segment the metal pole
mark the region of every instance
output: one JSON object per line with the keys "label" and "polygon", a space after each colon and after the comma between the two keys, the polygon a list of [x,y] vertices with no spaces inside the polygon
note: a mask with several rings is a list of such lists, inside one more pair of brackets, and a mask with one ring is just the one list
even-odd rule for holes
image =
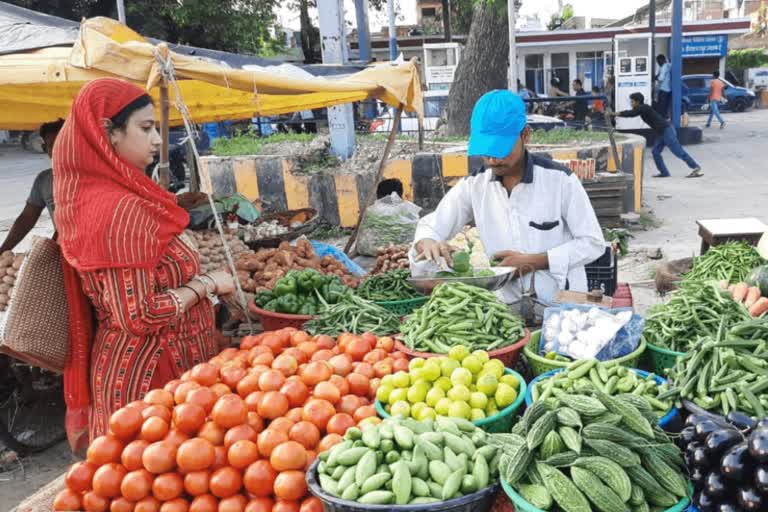
{"label": "metal pole", "polygon": [[124,4],[124,0],[117,0],[117,4],[118,18],[119,22],[123,24],[126,24],[125,8]]}
{"label": "metal pole", "polygon": [[366,63],[371,61],[371,43],[368,13],[369,4],[368,0],[355,0],[355,4],[356,18],[358,38],[359,60]]}
{"label": "metal pole", "polygon": [[652,97],[655,87],[656,65],[656,56],[655,38],[656,32],[656,0],[649,0],[649,27],[651,42],[651,53],[650,57],[651,61],[651,83]]}
{"label": "metal pole", "polygon": [[387,0],[388,25],[389,47],[389,53],[390,61],[393,61],[397,59],[397,40],[396,23],[394,5],[395,0]]}
{"label": "metal pole", "polygon": [[682,85],[681,81],[682,69],[682,40],[683,18],[683,4],[682,0],[673,0],[670,53],[671,63],[672,113],[672,120],[673,124],[676,129],[680,129],[681,105],[681,97]]}
{"label": "metal pole", "polygon": [[508,89],[517,93],[517,83],[518,71],[517,67],[516,40],[516,18],[517,0],[508,0],[507,5],[508,10],[509,40],[509,67],[508,72],[509,82]]}

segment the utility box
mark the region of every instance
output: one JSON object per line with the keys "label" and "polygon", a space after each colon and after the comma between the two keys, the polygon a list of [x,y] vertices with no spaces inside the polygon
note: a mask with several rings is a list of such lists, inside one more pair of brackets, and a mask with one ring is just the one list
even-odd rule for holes
{"label": "utility box", "polygon": [[428,91],[448,91],[454,79],[455,72],[461,57],[461,45],[458,43],[436,43],[434,44],[424,44],[424,65],[425,81]]}
{"label": "utility box", "polygon": [[[645,103],[651,105],[652,101],[653,81],[651,74],[651,38],[645,35],[628,38],[615,38],[615,46],[616,64],[615,68],[616,84],[616,107],[617,111],[632,109],[630,95],[637,92],[642,93],[645,99]],[[618,130],[633,130],[649,128],[640,117],[630,118],[624,118],[618,117],[616,121]]]}

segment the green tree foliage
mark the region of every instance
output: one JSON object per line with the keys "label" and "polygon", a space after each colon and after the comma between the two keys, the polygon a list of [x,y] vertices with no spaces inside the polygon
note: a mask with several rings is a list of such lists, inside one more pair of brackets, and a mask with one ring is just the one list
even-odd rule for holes
{"label": "green tree foliage", "polygon": [[733,71],[739,71],[747,69],[765,66],[768,62],[768,57],[763,49],[741,49],[729,51],[726,62],[726,67]]}

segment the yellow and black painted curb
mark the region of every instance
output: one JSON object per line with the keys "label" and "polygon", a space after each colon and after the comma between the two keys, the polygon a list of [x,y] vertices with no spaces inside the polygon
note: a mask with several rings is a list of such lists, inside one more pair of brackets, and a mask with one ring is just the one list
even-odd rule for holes
{"label": "yellow and black painted curb", "polygon": [[[238,157],[204,157],[201,162],[211,176],[214,194],[219,197],[239,193],[252,201],[259,201],[264,212],[269,213],[302,208],[314,208],[329,224],[352,228],[356,224],[361,205],[374,179],[373,174],[332,174],[328,173],[306,174],[295,172],[293,161],[282,156],[242,156]],[[419,153],[409,160],[401,159],[391,160],[385,169],[384,178],[398,180],[402,185],[404,198],[429,211],[435,208],[446,191],[460,179],[482,165],[480,159],[461,153]],[[608,144],[576,150],[558,150],[548,151],[532,147],[532,151],[558,161],[566,161],[595,159],[595,172],[611,172],[631,175],[624,200],[624,211],[639,211],[642,198],[642,186],[644,138],[630,135],[617,145],[620,162],[615,162]]]}

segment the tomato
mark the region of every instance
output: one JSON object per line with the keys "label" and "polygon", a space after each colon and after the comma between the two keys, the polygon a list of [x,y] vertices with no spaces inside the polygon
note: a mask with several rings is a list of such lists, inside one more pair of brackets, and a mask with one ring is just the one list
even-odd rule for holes
{"label": "tomato", "polygon": [[94,474],[98,466],[89,462],[77,462],[70,467],[65,476],[65,482],[68,488],[76,492],[81,493],[90,490],[92,487],[92,482]]}
{"label": "tomato", "polygon": [[299,343],[296,348],[305,354],[306,361],[310,361],[309,360],[319,348],[316,343],[311,341],[306,342]]}
{"label": "tomato", "polygon": [[374,417],[370,417],[366,418],[359,422],[357,426],[362,430],[368,425],[377,425],[381,423],[382,419],[376,416],[372,416]]}
{"label": "tomato", "polygon": [[327,435],[321,439],[317,447],[317,451],[321,453],[328,450],[332,447],[342,442],[344,438],[338,434],[333,433]]}
{"label": "tomato", "polygon": [[137,440],[128,444],[124,449],[121,456],[121,462],[128,472],[140,469],[143,467],[142,460],[142,455],[144,451],[149,444],[147,441],[141,440]]}
{"label": "tomato", "polygon": [[53,511],[66,511],[68,512],[80,510],[82,507],[80,495],[72,489],[65,489],[58,493],[53,502]]}
{"label": "tomato", "polygon": [[211,472],[221,468],[226,466],[228,462],[227,457],[227,449],[223,446],[215,446],[215,454],[214,461],[210,468]]}
{"label": "tomato", "polygon": [[120,494],[127,499],[135,502],[140,500],[149,495],[151,490],[154,477],[151,473],[144,469],[139,469],[126,474],[121,483],[120,488]]}
{"label": "tomato", "polygon": [[393,370],[392,368],[393,373],[400,371],[407,371],[408,369],[408,359],[398,358],[393,363]]}
{"label": "tomato", "polygon": [[176,463],[181,471],[186,472],[200,471],[209,468],[213,462],[215,457],[215,446],[209,441],[202,438],[193,438],[182,443],[178,448],[176,455]]}
{"label": "tomato", "polygon": [[365,332],[367,333],[362,334],[361,338],[368,343],[373,348],[375,345],[377,341],[377,336],[374,334],[370,332]]}
{"label": "tomato", "polygon": [[153,389],[146,394],[144,398],[144,402],[151,405],[160,405],[165,407],[169,409],[174,406],[174,398],[173,393],[163,389]]}
{"label": "tomato", "polygon": [[279,388],[279,392],[284,395],[288,399],[290,407],[299,407],[304,405],[309,394],[309,388],[300,380],[288,380]]}
{"label": "tomato", "polygon": [[307,472],[312,464],[316,459],[318,455],[316,451],[312,450],[307,450],[307,460],[304,469],[305,473]]}
{"label": "tomato", "polygon": [[210,386],[216,383],[219,377],[219,370],[216,366],[209,363],[202,363],[193,367],[191,371],[191,378],[202,386]]}
{"label": "tomato", "polygon": [[142,411],[142,416],[144,419],[144,421],[152,417],[157,417],[161,419],[167,423],[170,423],[172,415],[171,414],[171,410],[163,405],[151,405]]}
{"label": "tomato", "polygon": [[374,364],[374,373],[375,377],[381,378],[385,376],[393,373],[393,362],[389,359],[385,359]]}
{"label": "tomato", "polygon": [[165,438],[170,429],[168,422],[157,416],[152,416],[147,418],[142,425],[140,433],[140,438],[151,443],[159,441]]}
{"label": "tomato", "polygon": [[184,490],[184,486],[182,478],[178,473],[172,472],[156,476],[152,485],[152,492],[154,497],[161,501],[170,501],[180,496]]}
{"label": "tomato", "polygon": [[340,412],[348,414],[353,415],[356,410],[362,405],[358,396],[354,395],[346,395],[342,396],[339,402],[335,408]]}
{"label": "tomato", "polygon": [[187,493],[192,496],[200,496],[206,494],[209,489],[209,485],[210,473],[207,471],[194,471],[186,474],[184,478],[184,488]]}
{"label": "tomato", "polygon": [[300,421],[291,427],[290,431],[288,433],[289,439],[297,442],[303,445],[308,450],[316,447],[320,439],[320,431],[318,427],[312,423],[307,421]]}
{"label": "tomato", "polygon": [[362,361],[363,357],[369,352],[370,352],[372,347],[371,344],[361,338],[354,338],[344,347],[343,351],[348,355],[355,361]]}
{"label": "tomato", "polygon": [[370,379],[369,384],[369,388],[367,397],[371,400],[374,400],[375,398],[376,393],[379,387],[381,382],[381,378],[373,378],[375,379]]}
{"label": "tomato", "polygon": [[287,356],[293,357],[296,361],[296,370],[289,375],[295,374],[298,369],[298,365],[308,362],[309,359],[306,353],[304,352],[296,346],[288,348],[284,351],[282,355]]}
{"label": "tomato", "polygon": [[328,422],[326,428],[327,433],[335,433],[342,436],[346,433],[347,429],[356,425],[356,421],[349,414],[343,413],[339,413],[332,416]]}
{"label": "tomato", "polygon": [[265,392],[258,390],[260,391],[255,391],[249,394],[245,397],[244,402],[249,412],[257,412],[258,406],[259,403],[264,396]]}
{"label": "tomato", "polygon": [[260,416],[265,419],[274,419],[284,415],[290,407],[288,398],[277,391],[267,391],[264,395],[258,405],[257,411]]}
{"label": "tomato", "polygon": [[251,427],[257,434],[264,430],[264,423],[261,417],[255,412],[249,411],[247,415],[247,425]]}
{"label": "tomato", "polygon": [[220,397],[231,393],[231,389],[225,384],[221,382],[219,382],[209,387],[215,393],[217,397]]}
{"label": "tomato", "polygon": [[236,387],[238,382],[246,375],[246,371],[242,368],[230,366],[231,367],[222,368],[220,371],[220,376],[221,382],[230,388],[230,390],[234,390]]}
{"label": "tomato", "polygon": [[224,442],[224,446],[227,450],[231,445],[240,440],[248,440],[256,442],[258,438],[258,435],[254,429],[248,425],[239,425],[230,429],[229,429],[225,435]]}
{"label": "tomato", "polygon": [[362,375],[370,379],[375,377],[375,373],[374,369],[372,365],[368,363],[360,362],[355,365],[354,373]]}
{"label": "tomato", "polygon": [[193,390],[202,387],[197,382],[193,381],[187,381],[181,383],[176,389],[174,393],[174,400],[176,405],[185,403],[188,393]]}
{"label": "tomato", "polygon": [[276,369],[270,369],[259,376],[259,389],[264,392],[271,391],[277,391],[286,381],[286,375]]}
{"label": "tomato", "polygon": [[356,422],[359,422],[366,418],[371,417],[376,417],[376,412],[375,407],[371,405],[368,405],[361,407],[354,413],[353,417]]}
{"label": "tomato", "polygon": [[221,427],[212,421],[208,421],[202,426],[198,432],[197,437],[205,439],[215,446],[223,445],[226,431]]}
{"label": "tomato", "polygon": [[289,470],[299,470],[305,468],[307,456],[305,447],[297,442],[289,440],[275,447],[270,456],[270,463],[277,472]]}
{"label": "tomato", "polygon": [[206,411],[202,406],[188,403],[184,403],[175,407],[173,413],[173,423],[177,429],[187,434],[194,435],[198,431],[205,421],[206,417]]}
{"label": "tomato", "polygon": [[247,358],[250,362],[254,358],[262,354],[268,353],[272,355],[272,351],[268,347],[261,345],[256,345],[249,349],[248,348]]}
{"label": "tomato", "polygon": [[345,378],[338,375],[332,375],[328,382],[336,387],[339,391],[340,396],[346,395],[350,393],[348,381]]}
{"label": "tomato", "polygon": [[394,348],[394,340],[390,337],[386,336],[377,339],[376,343],[376,347],[381,349],[388,353],[392,352]]}
{"label": "tomato", "polygon": [[336,404],[341,398],[341,393],[339,389],[335,385],[330,382],[321,382],[316,385],[313,391],[313,396],[316,398],[326,400],[332,404]]}
{"label": "tomato", "polygon": [[86,512],[107,512],[109,508],[109,499],[101,496],[92,490],[83,495],[82,504]]}
{"label": "tomato", "polygon": [[334,373],[342,377],[346,377],[352,370],[352,359],[348,355],[344,354],[340,354],[332,357],[329,361],[329,363],[333,369]]}
{"label": "tomato", "polygon": [[259,451],[256,443],[248,440],[239,440],[228,448],[228,461],[231,466],[237,469],[243,469],[245,468],[257,460],[259,456]]}
{"label": "tomato", "polygon": [[122,465],[115,463],[108,463],[98,468],[94,474],[92,483],[94,492],[103,497],[108,498],[116,497],[120,495],[120,489],[121,483],[127,473],[125,469]]}
{"label": "tomato", "polygon": [[119,439],[125,441],[129,441],[133,439],[141,427],[143,422],[142,412],[135,408],[121,408],[113,413],[110,417],[109,422],[110,432]]}
{"label": "tomato", "polygon": [[163,390],[167,391],[173,395],[178,386],[183,382],[179,379],[174,379],[165,384],[163,388]]}
{"label": "tomato", "polygon": [[333,372],[330,364],[324,361],[313,361],[306,366],[300,376],[306,385],[312,387],[316,386],[318,383],[329,380]]}
{"label": "tomato", "polygon": [[221,500],[219,504],[218,512],[243,512],[247,503],[246,497],[241,494],[237,494]]}
{"label": "tomato", "polygon": [[123,497],[119,497],[111,502],[110,507],[110,512],[133,512],[135,506],[134,502],[130,501]]}
{"label": "tomato", "polygon": [[280,500],[298,500],[304,497],[307,492],[307,486],[303,471],[295,470],[289,470],[279,473],[275,481],[274,488],[274,496]]}
{"label": "tomato", "polygon": [[212,495],[208,494],[204,494],[196,497],[192,501],[189,508],[188,512],[217,512],[219,503],[217,498]]}
{"label": "tomato", "polygon": [[272,512],[300,512],[300,504],[296,501],[282,500],[278,500],[272,508]]}
{"label": "tomato", "polygon": [[272,364],[272,368],[280,372],[287,377],[295,374],[298,368],[298,360],[293,356],[284,353],[275,358]]}
{"label": "tomato", "polygon": [[177,448],[185,441],[190,439],[189,435],[177,429],[171,429],[168,433],[163,440],[171,443],[177,446]]}
{"label": "tomato", "polygon": [[252,366],[260,365],[264,365],[271,366],[274,360],[274,355],[270,352],[266,353],[263,353],[255,357],[251,361]]}
{"label": "tomato", "polygon": [[243,482],[246,490],[251,494],[258,497],[266,497],[272,495],[274,483],[278,473],[270,464],[267,460],[262,459],[256,461],[247,467],[244,473]]}
{"label": "tomato", "polygon": [[251,393],[259,390],[259,379],[261,374],[255,373],[249,373],[242,378],[237,384],[236,389],[237,393],[240,397],[245,398]]}
{"label": "tomato", "polygon": [[119,462],[124,445],[117,437],[108,434],[103,436],[97,437],[90,445],[87,450],[87,461],[98,466],[112,462]]}
{"label": "tomato", "polygon": [[294,407],[285,414],[285,418],[289,419],[295,423],[297,423],[302,420],[302,407]]}
{"label": "tomato", "polygon": [[241,339],[240,346],[240,350],[249,350],[254,347],[258,345],[262,337],[260,333],[260,335],[252,335],[246,336]]}
{"label": "tomato", "polygon": [[244,512],[271,512],[274,505],[274,500],[268,497],[258,497],[250,500],[247,505]]}
{"label": "tomato", "polygon": [[188,512],[189,505],[186,499],[182,498],[177,498],[173,500],[163,503],[160,508],[160,512]]}
{"label": "tomato", "polygon": [[374,349],[363,357],[363,362],[373,365],[378,362],[386,358],[388,354],[382,350],[378,349]]}
{"label": "tomato", "polygon": [[225,361],[233,361],[238,354],[239,350],[233,347],[230,347],[223,350],[219,353],[219,357],[220,357]]}
{"label": "tomato", "polygon": [[310,422],[314,424],[322,431],[326,426],[329,419],[336,413],[335,409],[331,403],[322,399],[310,399],[303,408],[302,419]]}
{"label": "tomato", "polygon": [[323,507],[322,503],[320,499],[314,496],[305,499],[301,504],[300,508],[300,512],[323,512]]}
{"label": "tomato", "polygon": [[176,461],[177,447],[172,443],[165,441],[160,441],[149,445],[144,451],[142,455],[142,462],[145,469],[154,474],[160,474],[168,472],[172,470],[176,467]]}
{"label": "tomato", "polygon": [[350,392],[355,395],[360,396],[367,396],[369,392],[370,386],[370,378],[358,373],[352,373],[346,378],[349,384]]}
{"label": "tomato", "polygon": [[336,345],[336,341],[332,337],[325,335],[319,335],[312,339],[320,348],[332,349]]}
{"label": "tomato", "polygon": [[201,388],[195,389],[189,392],[186,399],[186,403],[200,406],[205,410],[206,414],[210,412],[218,397],[209,387],[202,387]]}
{"label": "tomato", "polygon": [[276,446],[289,440],[288,435],[284,432],[268,428],[258,435],[257,446],[262,456],[269,457]]}
{"label": "tomato", "polygon": [[242,486],[242,477],[240,471],[231,467],[223,467],[213,472],[211,476],[209,485],[212,494],[219,498],[225,498],[236,494]]}
{"label": "tomato", "polygon": [[137,502],[133,512],[159,512],[161,504],[157,499],[151,496],[147,496],[147,497]]}
{"label": "tomato", "polygon": [[247,414],[248,410],[243,400],[238,395],[232,394],[227,394],[218,399],[211,412],[211,418],[220,426],[224,428],[231,428],[243,424],[247,421]]}
{"label": "tomato", "polygon": [[295,422],[285,417],[279,417],[270,422],[268,428],[285,432],[287,434],[289,433],[290,429],[294,426]]}
{"label": "tomato", "polygon": [[310,359],[312,361],[328,361],[334,356],[334,352],[329,349],[320,349],[313,354]]}

